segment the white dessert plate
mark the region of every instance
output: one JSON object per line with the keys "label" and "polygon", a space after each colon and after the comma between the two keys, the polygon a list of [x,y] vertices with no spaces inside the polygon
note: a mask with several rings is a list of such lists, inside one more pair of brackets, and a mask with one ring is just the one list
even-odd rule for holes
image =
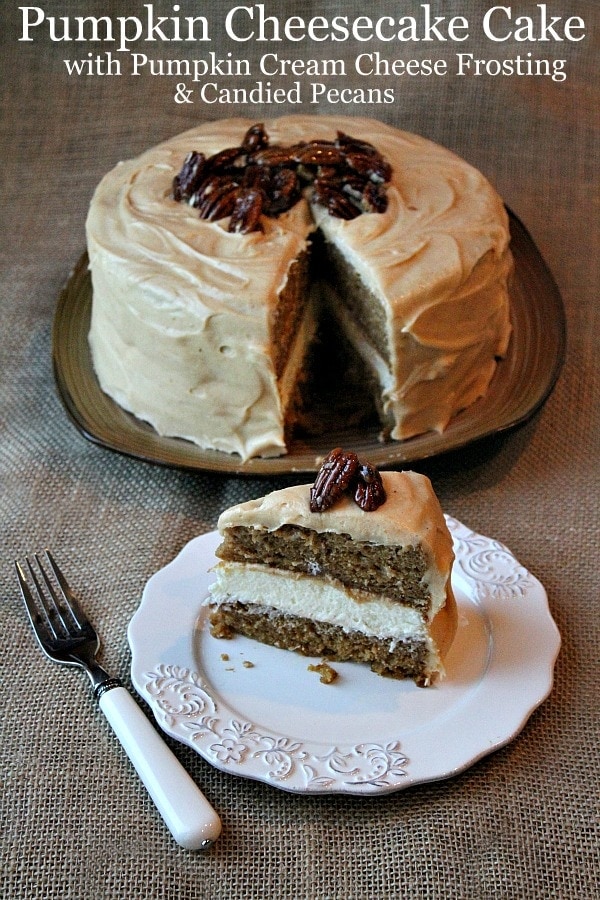
{"label": "white dessert plate", "polygon": [[92,299],[92,289],[86,253],[80,258],[58,299],[53,326],[53,366],[58,393],[72,422],[86,438],[101,446],[141,460],[179,468],[258,476],[318,471],[322,459],[334,446],[347,446],[380,468],[396,467],[466,447],[472,443],[507,431],[531,419],[550,395],[562,366],[565,349],[565,318],[561,295],[536,245],[522,223],[509,211],[515,271],[511,286],[511,315],[513,330],[506,358],[499,363],[487,394],[453,419],[442,435],[432,432],[403,441],[381,441],[379,421],[356,421],[352,400],[334,385],[320,398],[315,433],[292,436],[286,456],[242,461],[238,455],[203,449],[191,442],[158,434],[153,428],[122,409],[101,390],[95,375],[88,343]]}
{"label": "white dessert plate", "polygon": [[229,641],[211,637],[202,601],[206,596],[219,537],[216,532],[194,538],[171,563],[150,578],[129,628],[133,683],[166,733],[191,747],[216,768],[296,793],[374,795],[398,791],[419,783],[451,777],[514,738],[550,691],[561,638],[549,611],[545,589],[501,543],[478,534],[447,516],[457,555],[452,579],[459,611],[458,633],[446,661],[447,675],[439,684],[423,690],[411,682],[382,678],[365,666],[352,663],[331,663],[340,676],[333,684],[325,684],[307,667],[319,661],[238,636]]}

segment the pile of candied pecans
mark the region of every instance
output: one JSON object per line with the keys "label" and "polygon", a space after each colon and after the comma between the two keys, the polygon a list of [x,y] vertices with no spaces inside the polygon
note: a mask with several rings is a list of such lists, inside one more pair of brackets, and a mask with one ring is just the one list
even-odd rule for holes
{"label": "pile of candied pecans", "polygon": [[325,512],[347,491],[352,493],[357,504],[366,512],[373,512],[386,501],[386,495],[381,476],[378,470],[368,462],[362,462],[354,452],[335,447],[323,460],[315,481],[310,490],[310,512]]}
{"label": "pile of candied pecans", "polygon": [[313,140],[286,147],[271,144],[262,124],[258,123],[248,129],[240,146],[225,149],[208,157],[194,150],[188,154],[179,173],[174,177],[172,195],[174,200],[186,202],[199,210],[200,218],[212,221],[230,217],[228,231],[241,234],[264,230],[260,221],[261,215],[276,217],[288,210],[298,201],[305,188],[310,188],[310,201],[326,208],[330,215],[349,221],[364,212],[383,213],[387,208],[386,184],[391,178],[391,166],[373,145],[338,131],[335,141]]}

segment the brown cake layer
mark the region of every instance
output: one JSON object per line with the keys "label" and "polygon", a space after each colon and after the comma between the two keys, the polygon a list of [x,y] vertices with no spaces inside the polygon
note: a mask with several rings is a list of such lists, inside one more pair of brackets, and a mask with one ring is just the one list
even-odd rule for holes
{"label": "brown cake layer", "polygon": [[271,315],[269,328],[271,343],[274,354],[274,365],[277,379],[283,374],[296,334],[304,314],[309,295],[308,284],[309,254],[305,252],[296,259],[290,267],[285,286],[279,294],[277,304]]}
{"label": "brown cake layer", "polygon": [[427,570],[427,563],[422,548],[411,546],[391,546],[355,541],[349,535],[330,532],[318,532],[292,525],[284,525],[273,531],[236,525],[227,529],[217,554],[222,560],[257,564],[329,578],[348,587],[367,591],[418,609],[425,615],[429,612],[431,604],[429,590],[422,580]]}
{"label": "brown cake layer", "polygon": [[399,678],[411,678],[424,684],[429,678],[429,653],[425,641],[398,642],[392,650],[390,639],[382,639],[357,632],[345,632],[341,627],[304,618],[281,614],[269,607],[259,606],[248,606],[239,602],[223,603],[211,612],[210,619],[212,634],[218,638],[232,637],[233,633],[238,633],[282,649],[292,650],[307,656],[317,656],[339,661],[350,660],[370,664],[371,670],[379,674]]}
{"label": "brown cake layer", "polygon": [[380,403],[381,395],[379,380],[346,338],[332,310],[331,287],[320,280],[318,289],[314,289],[318,297],[317,330],[306,354],[302,375],[305,383],[301,413],[296,419],[294,436],[302,441],[305,436],[318,436],[339,431],[340,423],[344,423],[347,429],[376,431],[386,418]]}
{"label": "brown cake layer", "polygon": [[382,303],[364,283],[359,274],[351,267],[337,248],[327,241],[324,251],[330,279],[335,286],[339,301],[346,305],[354,322],[367,337],[388,365],[391,365],[386,312]]}

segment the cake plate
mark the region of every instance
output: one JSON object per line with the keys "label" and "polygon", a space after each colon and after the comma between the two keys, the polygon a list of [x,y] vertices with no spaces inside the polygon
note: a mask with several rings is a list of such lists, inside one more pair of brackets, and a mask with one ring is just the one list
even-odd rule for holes
{"label": "cake plate", "polygon": [[214,532],[193,539],[174,560],[150,579],[129,628],[133,683],[165,732],[192,748],[216,768],[233,775],[247,777],[293,793],[372,795],[386,794],[455,775],[514,738],[550,692],[560,639],[542,586],[501,543],[478,534],[448,516],[456,557],[452,579],[459,615],[458,631],[446,661],[446,678],[429,688],[417,688],[413,682],[383,678],[356,663],[331,663],[339,678],[326,685],[307,667],[320,661],[238,636],[231,640],[213,639],[208,628],[205,600],[219,536]]}
{"label": "cake plate", "polygon": [[323,457],[335,446],[347,446],[380,468],[403,466],[461,448],[478,440],[502,433],[527,421],[541,407],[550,394],[559,375],[565,353],[565,317],[561,298],[555,283],[529,233],[515,215],[509,212],[515,271],[511,286],[511,315],[513,331],[506,358],[501,361],[486,395],[454,418],[442,434],[428,433],[403,441],[382,441],[377,421],[353,423],[339,397],[326,398],[321,407],[330,411],[323,429],[303,437],[292,437],[286,456],[242,462],[238,455],[203,449],[183,439],[160,436],[152,427],[125,411],[100,389],[92,364],[88,340],[92,300],[92,289],[86,253],[77,263],[59,297],[53,326],[53,365],[58,391],[70,419],[84,436],[99,445],[142,460],[173,467],[237,474],[268,475],[317,472]]}

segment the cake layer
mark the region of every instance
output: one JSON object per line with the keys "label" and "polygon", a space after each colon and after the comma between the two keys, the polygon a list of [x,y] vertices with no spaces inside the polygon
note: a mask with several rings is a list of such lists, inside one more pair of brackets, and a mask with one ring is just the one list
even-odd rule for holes
{"label": "cake layer", "polygon": [[350,590],[380,593],[390,600],[409,604],[427,616],[430,609],[431,595],[426,581],[427,561],[421,548],[417,546],[396,547],[352,540],[348,534],[316,531],[291,525],[284,525],[274,531],[257,533],[256,529],[239,526],[228,529],[218,554],[222,560],[248,563],[261,563],[274,567],[334,580]]}

